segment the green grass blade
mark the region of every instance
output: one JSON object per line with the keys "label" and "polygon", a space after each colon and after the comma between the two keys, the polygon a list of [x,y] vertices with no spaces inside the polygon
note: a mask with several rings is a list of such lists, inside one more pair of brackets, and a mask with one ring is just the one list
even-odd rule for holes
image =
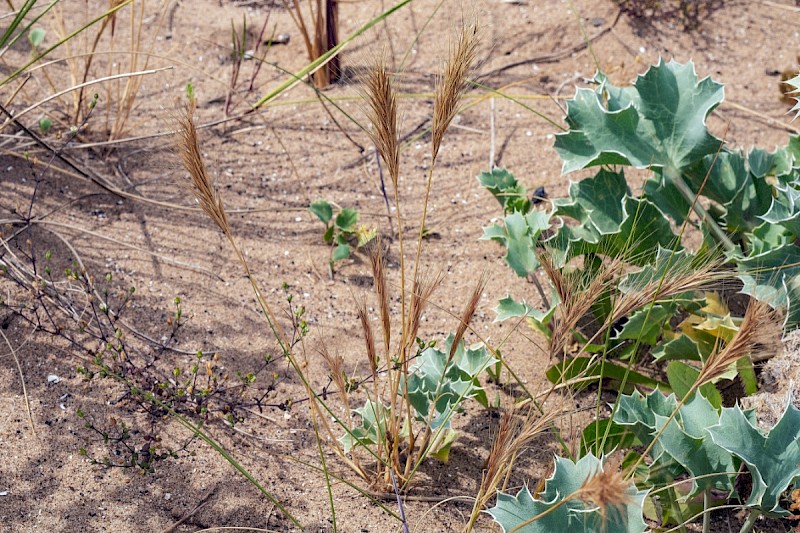
{"label": "green grass blade", "polygon": [[0,39],[0,46],[5,46],[14,32],[22,22],[27,14],[34,6],[37,0],[26,0],[22,7],[18,10],[11,23]]}

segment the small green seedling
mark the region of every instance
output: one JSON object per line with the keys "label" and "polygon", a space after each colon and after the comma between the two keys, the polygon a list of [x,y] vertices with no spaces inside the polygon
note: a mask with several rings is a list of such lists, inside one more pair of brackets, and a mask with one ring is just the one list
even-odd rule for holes
{"label": "small green seedling", "polygon": [[333,273],[335,262],[349,258],[353,251],[363,247],[375,237],[377,231],[364,225],[358,225],[359,214],[357,210],[352,208],[341,208],[335,216],[332,205],[325,200],[320,199],[310,203],[309,210],[319,218],[327,226],[322,239],[333,247],[329,264],[331,273]]}

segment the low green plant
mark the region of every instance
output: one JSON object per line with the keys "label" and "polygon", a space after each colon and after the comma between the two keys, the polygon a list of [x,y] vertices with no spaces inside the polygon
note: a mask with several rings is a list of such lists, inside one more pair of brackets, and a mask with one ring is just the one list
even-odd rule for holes
{"label": "low green plant", "polygon": [[[546,372],[554,388],[583,389],[595,382],[621,392],[607,420],[599,416],[581,432],[579,458],[644,445],[645,451],[629,452],[624,464],[639,486],[658,496],[645,506],[647,518],[680,526],[702,513],[706,532],[711,508],[734,496],[733,480],[744,458],[730,447],[720,448],[716,443],[748,432],[723,405],[719,385],[727,380],[739,379],[746,395],[758,390],[752,360],[760,345],[753,341],[754,330],[773,333],[781,327],[779,315],[769,308],[785,309],[784,328],[800,325],[798,279],[800,225],[795,224],[800,189],[800,142],[796,136],[774,152],[730,150],[706,129],[706,117],[722,100],[722,86],[707,78],[699,81],[691,64],[659,62],[628,87],[616,87],[601,73],[596,74],[593,88],[579,89],[567,105],[567,130],[556,136],[555,147],[562,160],[564,174],[598,165],[595,175],[570,183],[568,196],[537,207],[524,186],[506,169],[492,169],[477,178],[503,208],[503,221],[485,229],[483,238],[503,245],[506,263],[520,277],[533,279],[541,268],[551,285],[538,291],[546,306],[543,311],[510,296],[499,301],[497,320],[523,320],[546,336],[549,356],[561,359]],[[743,530],[749,530],[758,515],[779,516],[778,498],[798,475],[792,472],[787,478],[764,484],[772,491],[764,504],[751,498],[745,504],[751,513]],[[740,289],[753,300],[744,318],[733,315],[717,291],[721,283],[729,284],[738,276]],[[625,165],[651,171],[640,195],[632,194],[624,174]],[[683,245],[689,227],[703,234],[702,247],[692,254]],[[684,493],[676,490],[677,479],[689,475],[693,487]],[[764,463],[777,466],[783,460],[770,453]],[[647,402],[635,391],[641,387],[650,391]],[[717,427],[723,414],[730,424],[715,433]],[[778,350],[775,338],[760,347]],[[640,398],[636,414],[632,415],[633,398]]]}
{"label": "low green plant", "polygon": [[353,251],[363,248],[376,237],[376,230],[364,225],[358,225],[359,215],[358,210],[351,208],[341,208],[334,214],[333,206],[326,200],[318,199],[310,204],[309,210],[327,226],[323,235],[323,240],[332,247],[329,263],[330,272],[333,273],[335,263],[349,258]]}

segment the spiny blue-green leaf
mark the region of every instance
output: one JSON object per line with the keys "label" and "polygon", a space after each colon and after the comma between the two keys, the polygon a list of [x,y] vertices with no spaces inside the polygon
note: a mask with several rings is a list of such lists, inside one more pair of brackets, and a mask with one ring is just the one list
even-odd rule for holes
{"label": "spiny blue-green leaf", "polygon": [[785,83],[791,86],[793,90],[789,91],[787,94],[793,98],[794,98],[796,102],[794,106],[790,109],[789,113],[795,113],[793,120],[800,116],[800,96],[797,95],[800,94],[800,73],[799,75],[789,80],[785,81]]}
{"label": "spiny blue-green leaf", "polygon": [[688,497],[692,497],[706,490],[714,489],[727,492],[733,492],[733,480],[738,466],[730,453],[716,445],[706,433],[706,428],[719,423],[719,414],[703,395],[696,394],[680,408],[680,416],[675,418],[665,427],[668,417],[656,413],[655,420],[657,430],[664,428],[660,438],[660,442],[665,452],[682,466],[692,476],[692,490]]}
{"label": "spiny blue-green leaf", "polygon": [[506,214],[517,211],[526,214],[530,211],[531,203],[527,196],[526,188],[518,183],[512,173],[505,169],[495,168],[488,172],[482,172],[478,177],[479,184],[488,190],[500,204]]}
{"label": "spiny blue-green leaf", "polygon": [[595,176],[570,185],[569,198],[554,199],[555,215],[574,219],[578,224],[564,224],[548,243],[563,254],[559,264],[579,255],[594,254],[613,256],[626,256],[632,263],[642,265],[652,261],[659,246],[671,248],[676,238],[669,222],[658,208],[651,202],[631,196],[623,173],[602,169]]}
{"label": "spiny blue-green leaf", "polygon": [[[742,235],[759,224],[757,217],[765,213],[769,207],[772,197],[772,187],[766,179],[767,175],[776,175],[772,172],[784,169],[778,163],[775,154],[760,152],[751,152],[750,158],[758,167],[759,175],[755,175],[750,169],[742,150],[709,155],[682,170],[686,184],[695,194],[699,194],[716,202],[711,211],[717,221],[731,235]],[[672,181],[661,172],[657,172],[645,185],[645,196],[654,201],[679,224],[683,223],[691,208],[690,204],[679,193]]]}
{"label": "spiny blue-green leaf", "polygon": [[339,438],[343,446],[345,453],[349,453],[355,446],[360,445],[365,446],[374,445],[380,442],[386,433],[386,415],[387,409],[382,403],[367,400],[363,407],[352,410],[361,417],[361,423],[353,428],[351,433],[346,433]]}
{"label": "spiny blue-green leaf", "polygon": [[795,161],[794,154],[785,147],[780,147],[772,152],[759,148],[755,147],[750,150],[747,158],[750,171],[756,178],[763,178],[769,176],[780,176],[785,175],[792,171]]}
{"label": "spiny blue-green leaf", "polygon": [[[656,389],[645,397],[636,390],[633,394],[620,396],[618,400],[618,407],[613,418],[614,423],[624,426],[628,426],[631,430],[643,444],[649,445],[653,438],[653,434],[656,430],[656,415],[669,416],[677,407],[677,401],[674,395],[666,396]],[[655,457],[661,449],[658,444],[653,448]]]}
{"label": "spiny blue-green leaf", "polygon": [[772,224],[768,222],[764,222],[753,230],[748,236],[750,241],[750,246],[749,255],[754,256],[763,254],[773,249],[794,243],[795,237],[793,233],[787,228],[782,225]]}
{"label": "spiny blue-green leaf", "polygon": [[762,432],[745,415],[738,406],[723,409],[719,423],[707,429],[716,444],[740,458],[746,465],[752,477],[753,488],[746,504],[773,515],[785,516],[790,513],[779,506],[781,494],[800,476],[800,420],[800,411],[787,401],[787,408],[780,420],[768,433]]}
{"label": "spiny blue-green leaf", "polygon": [[535,251],[541,233],[550,227],[550,214],[544,211],[534,210],[527,215],[517,212],[512,213],[504,218],[504,225],[495,225],[484,228],[484,234],[480,240],[494,240],[507,248],[505,259],[507,263],[518,276],[525,277],[538,268],[539,264]]}
{"label": "spiny blue-green leaf", "polygon": [[705,122],[708,115],[723,99],[723,87],[709,78],[698,80],[692,63],[680,64],[673,61],[666,63],[662,60],[637,79],[632,87],[621,89],[603,80],[596,89],[578,89],[575,98],[568,102],[567,121],[571,130],[556,136],[555,147],[563,161],[562,172],[566,173],[593,165],[629,164],[638,168],[665,167],[681,170],[706,155],[716,153],[722,142],[708,132]]}
{"label": "spiny blue-green leaf", "polygon": [[789,231],[795,236],[800,236],[800,191],[794,187],[787,184],[777,184],[775,187],[775,196],[770,196],[771,200],[771,204],[767,212],[759,217],[771,225],[781,226]]}
{"label": "spiny blue-green leaf", "polygon": [[601,509],[572,496],[589,478],[604,470],[603,462],[590,453],[574,463],[568,459],[556,457],[553,476],[546,480],[544,490],[535,499],[526,486],[515,496],[500,492],[495,506],[487,511],[506,532],[513,530],[523,533],[551,533],[555,531],[604,531],[608,533],[637,533],[645,531],[646,525],[643,519],[643,505],[647,492],[638,490],[632,482],[626,488],[627,504]]}
{"label": "spiny blue-green leaf", "polygon": [[770,305],[774,308],[787,308],[786,326],[791,328],[800,323],[800,248],[792,243],[788,243],[784,245],[744,259],[740,259],[738,263],[739,277],[743,282],[742,292]]}
{"label": "spiny blue-green leaf", "polygon": [[464,342],[460,342],[451,360],[447,362],[454,338],[452,334],[446,339],[444,351],[432,346],[422,352],[410,370],[406,391],[410,402],[415,411],[416,418],[421,421],[431,419],[430,426],[434,431],[440,427],[449,428],[452,414],[459,409],[462,402],[470,398],[475,398],[484,406],[488,404],[485,393],[477,377],[483,370],[498,361],[487,350],[483,344],[469,348],[465,347]]}

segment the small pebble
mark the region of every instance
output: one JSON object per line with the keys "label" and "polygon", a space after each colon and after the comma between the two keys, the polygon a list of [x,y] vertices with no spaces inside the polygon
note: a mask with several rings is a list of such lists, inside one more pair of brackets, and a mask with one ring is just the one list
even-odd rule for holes
{"label": "small pebble", "polygon": [[61,380],[60,379],[57,375],[53,374],[51,374],[47,376],[47,382],[50,383],[57,383]]}

